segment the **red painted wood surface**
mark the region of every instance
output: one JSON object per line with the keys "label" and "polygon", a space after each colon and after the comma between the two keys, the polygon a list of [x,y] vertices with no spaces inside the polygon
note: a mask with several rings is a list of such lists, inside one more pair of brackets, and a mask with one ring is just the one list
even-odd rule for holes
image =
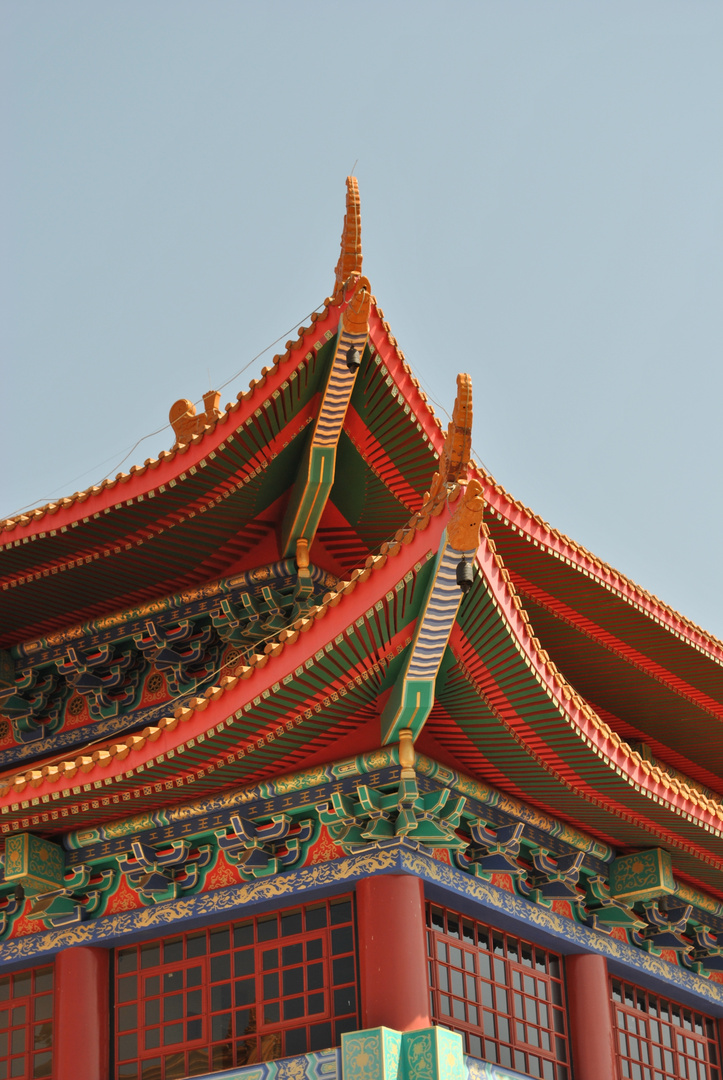
{"label": "red painted wood surface", "polygon": [[109,1080],[109,953],[104,948],[74,947],[62,951],[57,955],[55,970],[55,1074],[56,1080]]}
{"label": "red painted wood surface", "polygon": [[584,1080],[616,1080],[617,1072],[607,963],[604,957],[596,954],[578,954],[565,957],[569,1019],[574,1075]]}
{"label": "red painted wood surface", "polygon": [[362,1028],[370,1028],[382,1025],[401,1031],[431,1026],[426,960],[423,886],[419,878],[402,875],[383,875],[362,880],[357,886],[359,954],[362,996]]}

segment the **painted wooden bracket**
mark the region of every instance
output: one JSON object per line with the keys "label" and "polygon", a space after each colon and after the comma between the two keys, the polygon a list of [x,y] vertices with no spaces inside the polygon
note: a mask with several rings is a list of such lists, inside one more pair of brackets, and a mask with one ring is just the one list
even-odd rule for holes
{"label": "painted wooden bracket", "polygon": [[334,482],[338,444],[356,378],[356,372],[368,342],[371,293],[367,278],[357,277],[350,282],[354,291],[349,306],[341,317],[333,360],[324,390],[318,415],[305,453],[300,465],[296,481],[282,527],[282,554],[286,559],[295,553],[297,541],[303,537],[311,545]]}
{"label": "painted wooden bracket", "polygon": [[165,847],[155,847],[138,840],[131,841],[131,851],[117,858],[119,868],[145,905],[151,905],[192,892],[202,886],[205,874],[211,863],[213,854],[211,844],[200,844],[195,850],[189,841],[181,839],[173,841]]}
{"label": "painted wooden bracket", "polygon": [[457,566],[462,557],[474,562],[479,541],[479,533],[484,505],[481,486],[478,481],[472,479],[464,490],[456,488],[457,503],[441,541],[433,572],[404,668],[394,687],[381,716],[382,744],[398,741],[402,729],[409,728],[415,740],[430,713],[434,700],[436,679],[463,596],[456,579]]}
{"label": "painted wooden bracket", "polygon": [[296,819],[282,813],[271,816],[270,821],[262,823],[251,821],[239,814],[231,817],[231,834],[225,828],[216,832],[219,846],[238,870],[243,879],[249,881],[281,872],[299,863],[316,830],[314,818]]}

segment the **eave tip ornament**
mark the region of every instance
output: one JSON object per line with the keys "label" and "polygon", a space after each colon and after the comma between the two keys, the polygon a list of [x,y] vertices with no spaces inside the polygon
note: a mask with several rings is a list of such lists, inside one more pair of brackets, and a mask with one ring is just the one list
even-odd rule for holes
{"label": "eave tip ornament", "polygon": [[459,482],[469,463],[471,452],[472,424],[472,382],[469,374],[461,373],[457,377],[457,393],[453,409],[452,419],[449,424],[443,449],[439,461],[438,471],[434,474],[428,495],[424,501],[435,503],[454,485]]}
{"label": "eave tip ornament", "polygon": [[438,471],[434,475],[423,505],[433,513],[438,513],[448,500],[456,506],[447,528],[449,545],[455,550],[461,552],[473,551],[477,548],[485,505],[482,485],[477,478],[466,480],[470,462],[472,433],[472,382],[469,374],[463,373],[457,375],[457,394],[443,449],[439,461]]}
{"label": "eave tip ornament", "polygon": [[173,404],[169,412],[169,420],[176,436],[175,447],[188,443],[196,434],[201,434],[221,416],[220,403],[220,391],[209,391],[203,395],[204,407],[204,412],[197,414],[195,404],[187,399],[180,399]]}
{"label": "eave tip ornament", "polygon": [[346,211],[341,240],[341,250],[335,273],[334,295],[337,295],[352,275],[361,275],[362,264],[360,199],[357,178],[350,175],[347,179]]}

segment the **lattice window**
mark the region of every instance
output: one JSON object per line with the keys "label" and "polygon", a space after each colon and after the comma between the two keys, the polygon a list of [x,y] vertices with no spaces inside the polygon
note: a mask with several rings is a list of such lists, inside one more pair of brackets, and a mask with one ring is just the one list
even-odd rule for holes
{"label": "lattice window", "polygon": [[621,1077],[632,1080],[721,1080],[720,1053],[715,1021],[707,1016],[614,978],[611,982],[614,1020],[617,1038],[617,1050]]}
{"label": "lattice window", "polygon": [[53,1059],[52,1051],[53,1037],[53,965],[20,972],[0,978],[0,1080],[13,1077],[34,1078],[48,1078],[52,1077]]}
{"label": "lattice window", "polygon": [[567,1024],[560,957],[536,946],[445,909],[430,904],[427,908],[429,975],[432,1014],[436,1022],[462,1034],[467,1054],[546,1080],[569,1080]]}
{"label": "lattice window", "polygon": [[343,1031],[358,1029],[356,955],[352,899],[348,896],[116,950],[116,1055],[118,1080],[171,1080],[338,1045]]}

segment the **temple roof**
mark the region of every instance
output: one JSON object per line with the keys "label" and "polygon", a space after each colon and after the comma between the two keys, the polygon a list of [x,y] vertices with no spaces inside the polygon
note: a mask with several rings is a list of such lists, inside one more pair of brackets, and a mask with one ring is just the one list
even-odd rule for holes
{"label": "temple roof", "polygon": [[[68,815],[88,823],[114,819],[125,805],[140,813],[175,798],[194,797],[380,745],[380,737],[392,739],[407,706],[396,696],[434,660],[432,701],[417,734],[419,748],[614,845],[630,849],[657,844],[673,850],[677,871],[716,891],[723,860],[723,644],[534,515],[470,460],[471,384],[461,376],[456,411],[446,435],[406,362],[362,271],[358,188],[351,182],[333,295],[246,392],[220,411],[216,394],[207,395],[203,415],[182,398],[171,410],[177,445],[127,474],[4,523],[0,551],[0,645],[16,669],[17,695],[31,695],[44,678],[57,697],[58,672],[89,693],[94,671],[123,673],[119,649],[135,674],[127,717],[119,707],[105,725],[82,722],[73,736],[56,723],[42,739],[43,713],[19,750],[0,748],[0,810],[7,825],[17,826],[35,805],[38,827],[50,832],[67,828]],[[217,611],[217,598],[245,589],[252,610],[265,579],[295,587],[296,605],[251,647],[214,652],[196,683],[161,697],[145,728],[138,708],[146,702],[142,658],[162,656],[149,637],[203,629],[208,641],[239,600],[236,593]],[[457,512],[475,490],[485,515],[478,539],[463,544]],[[466,551],[476,564],[474,583],[461,602],[449,570]],[[106,666],[88,652],[90,645],[106,655]],[[297,602],[304,577],[306,607]]]}
{"label": "temple roof", "polygon": [[[138,813],[166,804],[169,786],[177,793],[178,761],[182,759],[183,783],[196,798],[229,783],[252,782],[311,763],[318,751],[337,754],[352,735],[365,732],[370,748],[378,742],[378,700],[396,679],[419,611],[424,573],[452,514],[452,507],[435,516],[417,515],[392,543],[297,625],[281,633],[277,641],[156,726],[58,764],[24,772],[0,793],[0,806],[19,806],[18,799],[51,797],[59,826],[71,807],[74,819],[91,810],[88,803],[78,805],[79,784],[92,791],[102,785],[88,818],[98,822],[118,815],[119,792],[131,792]],[[678,863],[690,876],[715,888],[723,861],[723,804],[684,784],[642,759],[603,722],[546,657],[485,528],[479,574],[455,628],[427,732],[449,758],[477,776],[610,842],[638,847],[658,841],[675,850]]]}

